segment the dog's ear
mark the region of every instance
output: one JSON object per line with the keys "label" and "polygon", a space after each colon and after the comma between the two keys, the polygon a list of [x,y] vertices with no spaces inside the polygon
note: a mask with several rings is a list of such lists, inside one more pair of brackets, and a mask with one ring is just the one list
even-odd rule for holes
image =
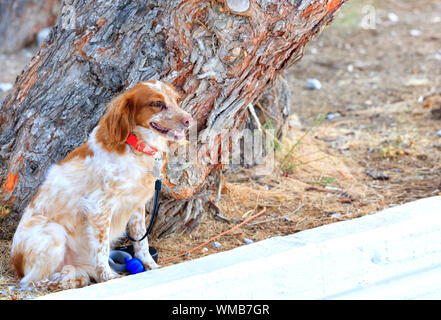
{"label": "dog's ear", "polygon": [[125,149],[120,146],[124,146],[126,140],[130,132],[134,130],[135,126],[135,116],[134,107],[132,102],[130,96],[124,94],[119,96],[110,103],[110,107],[101,120],[97,134],[97,139],[110,149],[123,150]]}

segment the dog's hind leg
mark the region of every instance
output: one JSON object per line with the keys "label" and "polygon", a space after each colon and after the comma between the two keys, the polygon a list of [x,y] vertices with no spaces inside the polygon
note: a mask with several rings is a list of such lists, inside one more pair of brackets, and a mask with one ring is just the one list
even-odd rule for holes
{"label": "dog's hind leg", "polygon": [[24,289],[39,281],[49,279],[54,275],[62,270],[65,265],[69,263],[66,259],[69,254],[67,243],[68,236],[64,227],[50,220],[46,217],[41,215],[35,215],[30,217],[19,226],[14,236],[11,252],[11,259],[17,274],[21,279],[20,284]]}

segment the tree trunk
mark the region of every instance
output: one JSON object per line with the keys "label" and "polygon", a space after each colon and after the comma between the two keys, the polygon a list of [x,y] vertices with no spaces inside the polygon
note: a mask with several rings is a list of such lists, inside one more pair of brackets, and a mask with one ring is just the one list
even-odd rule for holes
{"label": "tree trunk", "polygon": [[178,230],[191,230],[197,225],[203,211],[204,193],[210,173],[223,167],[201,161],[210,150],[219,150],[219,134],[223,129],[242,131],[249,116],[248,105],[256,100],[278,73],[300,59],[309,40],[331,21],[335,12],[346,0],[288,0],[162,1],[108,1],[64,0],[57,23],[46,42],[17,79],[14,88],[0,106],[0,171],[1,183],[0,204],[12,205],[13,211],[4,221],[5,229],[11,229],[41,183],[50,164],[62,159],[74,148],[83,143],[102,115],[106,104],[116,95],[142,80],[159,79],[174,84],[183,96],[182,107],[196,119],[198,132],[197,159],[193,164],[185,166],[168,163],[167,168],[168,185],[164,188],[162,205],[154,232],[155,237]]}
{"label": "tree trunk", "polygon": [[0,0],[0,53],[10,53],[18,50],[34,41],[38,32],[43,28],[53,26],[56,21],[61,1],[57,0]]}

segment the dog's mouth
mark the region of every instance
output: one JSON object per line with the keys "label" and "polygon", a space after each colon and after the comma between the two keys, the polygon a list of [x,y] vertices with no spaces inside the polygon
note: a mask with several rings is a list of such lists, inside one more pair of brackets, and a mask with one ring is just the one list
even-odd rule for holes
{"label": "dog's mouth", "polygon": [[167,137],[173,140],[178,141],[184,138],[185,137],[184,130],[180,129],[182,130],[174,129],[175,130],[168,129],[154,122],[150,122],[150,127],[162,134],[168,135],[167,136]]}
{"label": "dog's mouth", "polygon": [[163,134],[167,134],[170,130],[154,122],[150,122],[150,126],[157,131]]}

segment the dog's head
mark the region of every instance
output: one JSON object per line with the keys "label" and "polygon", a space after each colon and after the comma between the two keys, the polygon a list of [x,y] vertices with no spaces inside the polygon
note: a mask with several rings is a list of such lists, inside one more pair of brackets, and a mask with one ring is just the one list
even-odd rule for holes
{"label": "dog's head", "polygon": [[130,133],[138,126],[149,129],[171,141],[177,141],[182,140],[185,136],[184,130],[188,129],[193,123],[193,118],[186,112],[180,108],[178,103],[179,95],[172,86],[160,81],[153,80],[139,83],[113,100],[109,109],[100,122],[101,131],[99,139],[106,143],[116,146],[124,143]]}

